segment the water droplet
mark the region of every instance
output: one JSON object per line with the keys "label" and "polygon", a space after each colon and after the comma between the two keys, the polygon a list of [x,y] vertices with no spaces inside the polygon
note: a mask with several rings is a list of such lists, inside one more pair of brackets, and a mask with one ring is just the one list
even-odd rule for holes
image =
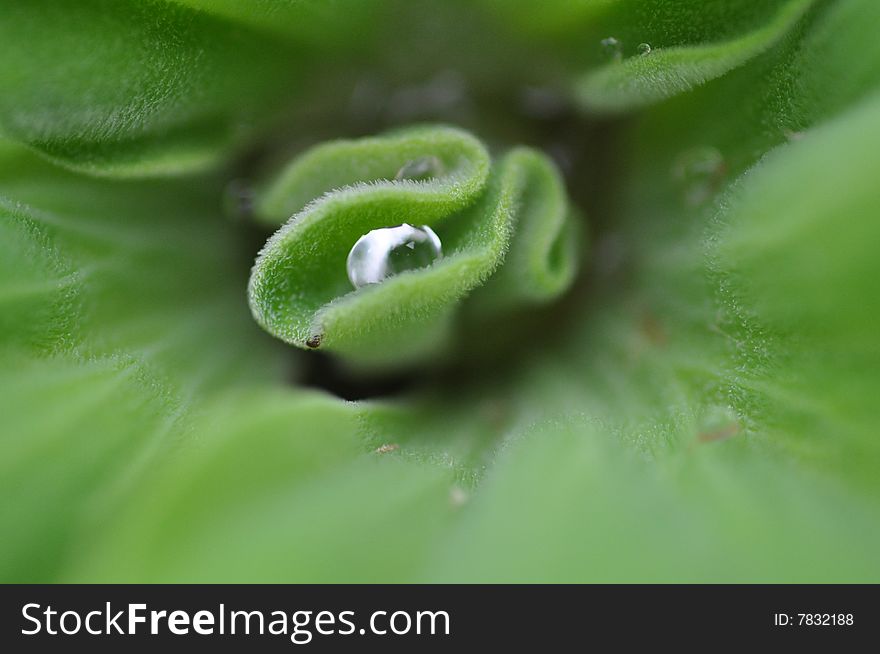
{"label": "water droplet", "polygon": [[395,180],[427,181],[440,176],[444,174],[445,168],[442,161],[437,156],[425,156],[410,161],[400,168],[395,176]]}
{"label": "water droplet", "polygon": [[701,205],[711,198],[720,186],[726,171],[726,164],[722,155],[716,148],[705,146],[690,149],[680,154],[673,164],[672,175],[683,186],[685,203],[691,206]]}
{"label": "water droplet", "polygon": [[614,37],[608,37],[601,40],[600,44],[602,48],[603,53],[606,57],[615,61],[618,61],[622,59],[622,46],[619,40]]}
{"label": "water droplet", "polygon": [[651,45],[648,43],[640,43],[637,47],[638,54],[643,56],[651,53],[652,49]]}
{"label": "water droplet", "polygon": [[398,226],[372,230],[358,240],[352,248],[348,256],[346,266],[349,279],[356,289],[369,284],[375,284],[402,272],[426,267],[442,257],[441,243],[436,233],[428,226],[416,227],[405,223]]}

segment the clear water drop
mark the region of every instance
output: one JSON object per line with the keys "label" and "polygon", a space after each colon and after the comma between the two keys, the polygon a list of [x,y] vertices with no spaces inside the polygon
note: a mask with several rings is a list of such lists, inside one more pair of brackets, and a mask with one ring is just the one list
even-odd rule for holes
{"label": "clear water drop", "polygon": [[446,171],[443,163],[437,156],[425,156],[410,161],[400,168],[395,176],[395,180],[427,181],[443,175]]}
{"label": "clear water drop", "polygon": [[618,61],[622,59],[622,45],[620,41],[614,37],[608,37],[601,40],[600,44],[603,52],[606,57],[615,61]]}
{"label": "clear water drop", "polygon": [[638,54],[643,56],[651,53],[652,49],[651,45],[648,43],[640,43],[637,47]]}
{"label": "clear water drop", "polygon": [[402,272],[426,267],[442,257],[442,246],[439,238],[429,226],[415,227],[405,223],[399,226],[376,229],[359,238],[350,251],[346,264],[349,280],[355,288],[380,283],[386,279]]}
{"label": "clear water drop", "polygon": [[425,156],[410,161],[400,168],[394,179],[399,180],[426,181],[440,176],[444,174],[445,168],[442,161],[437,156]]}

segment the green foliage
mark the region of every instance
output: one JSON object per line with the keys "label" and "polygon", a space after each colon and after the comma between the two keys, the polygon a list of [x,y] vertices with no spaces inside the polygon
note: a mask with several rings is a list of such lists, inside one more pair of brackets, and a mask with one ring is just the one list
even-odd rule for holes
{"label": "green foliage", "polygon": [[[3,496],[0,578],[6,581],[880,581],[879,332],[880,269],[873,248],[879,242],[880,64],[875,0],[774,0],[428,3],[216,2],[39,2],[6,2],[0,10],[0,490]],[[353,291],[344,271],[347,251],[369,229],[404,223],[432,225],[443,240],[445,257],[432,265]],[[382,396],[387,380],[353,374],[349,363],[388,369],[415,363],[394,395]],[[440,172],[429,179],[397,179],[399,170],[424,157],[437,157]],[[613,36],[622,59],[609,61],[599,44]],[[325,357],[296,349],[320,334]],[[239,211],[227,212],[230,180],[240,192]]]}
{"label": "green foliage", "polygon": [[[423,578],[430,580],[503,583],[513,578],[526,582],[697,583],[707,580],[735,583],[749,578],[772,582],[863,582],[867,570],[876,579],[875,551],[880,543],[876,507],[828,485],[822,479],[794,472],[766,457],[753,457],[728,450],[723,456],[704,450],[670,463],[640,461],[608,439],[607,425],[581,420],[546,422],[528,431],[500,455],[482,491],[438,549],[438,558]],[[839,556],[842,540],[848,556]]]}
{"label": "green foliage", "polygon": [[0,356],[3,362],[0,380],[0,458],[3,462],[2,491],[15,502],[4,503],[3,523],[18,535],[1,549],[0,577],[22,581],[54,578],[67,555],[74,534],[95,502],[107,500],[137,477],[156,455],[187,437],[189,414],[210,389],[240,387],[283,379],[283,364],[250,320],[242,300],[247,262],[237,259],[235,232],[220,229],[213,205],[220,188],[208,182],[108,182],[84,178],[49,165],[22,148],[5,143],[0,148],[3,176],[0,186],[0,316]]}
{"label": "green foliage", "polygon": [[[760,330],[766,342],[743,342],[737,355],[749,368],[742,385],[763,400],[767,431],[794,451],[857,482],[872,485],[874,493],[880,490],[876,473],[880,465],[880,442],[875,436],[876,405],[874,382],[880,361],[880,313],[870,298],[880,296],[880,280],[874,272],[877,260],[874,245],[880,241],[880,223],[875,219],[880,208],[874,173],[880,163],[880,96],[875,97],[793,143],[773,152],[735,186],[725,200],[712,256],[721,276],[724,302],[729,313],[742,323],[741,330]],[[755,360],[765,355],[755,349],[785,352],[785,358],[759,366]],[[810,193],[804,193],[803,180],[811,180]]]}
{"label": "green foliage", "polygon": [[576,96],[586,108],[596,111],[620,111],[656,102],[686,91],[726,73],[765,51],[784,36],[799,21],[814,0],[791,0],[780,9],[777,16],[749,32],[721,42],[691,44],[684,46],[660,47],[645,42],[645,51],[621,61],[613,61],[589,73],[576,84]]}
{"label": "green foliage", "polygon": [[[439,127],[408,130],[383,137],[320,145],[290,165],[256,202],[257,213],[270,221],[297,211],[267,243],[256,261],[248,289],[254,316],[269,332],[296,346],[329,349],[375,365],[411,360],[446,341],[455,309],[468,292],[485,283],[511,249],[511,255],[491,284],[491,305],[543,301],[556,297],[572,281],[577,253],[576,230],[569,221],[564,189],[552,165],[536,152],[524,149],[513,151],[496,164],[490,174],[489,155],[479,142],[459,130]],[[404,223],[432,226],[441,238],[445,256],[429,267],[405,272],[383,282],[352,291],[343,264],[352,245],[369,230]],[[434,157],[443,171],[427,180],[396,179],[398,170]]]}
{"label": "green foliage", "polygon": [[71,3],[55,0],[11,1],[0,7],[0,42],[4,45],[0,70],[0,131],[67,166],[99,174],[127,176],[181,173],[210,164],[254,130],[253,123],[265,120],[284,97],[275,84],[295,85],[298,62],[294,46],[175,5],[159,2],[135,3],[93,0]]}

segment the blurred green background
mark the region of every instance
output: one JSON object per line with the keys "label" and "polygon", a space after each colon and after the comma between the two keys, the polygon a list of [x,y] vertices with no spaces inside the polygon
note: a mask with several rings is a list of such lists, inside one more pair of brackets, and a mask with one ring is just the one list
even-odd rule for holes
{"label": "blurred green background", "polygon": [[[0,10],[0,581],[530,582],[880,582],[880,258],[880,40],[880,4],[872,0],[648,0],[260,1],[8,0]],[[332,356],[297,351],[263,332],[249,314],[246,287],[253,259],[271,233],[248,215],[253,189],[313,143],[437,121],[469,129],[496,155],[520,144],[540,149],[555,162],[587,231],[576,285],[549,308],[474,331],[446,361],[389,376],[360,376]]]}

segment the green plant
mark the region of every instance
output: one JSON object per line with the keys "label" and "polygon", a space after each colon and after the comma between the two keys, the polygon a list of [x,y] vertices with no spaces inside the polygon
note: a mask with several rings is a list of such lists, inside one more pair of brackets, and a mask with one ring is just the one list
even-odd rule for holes
{"label": "green plant", "polygon": [[[322,145],[293,164],[257,200],[257,212],[268,222],[285,222],[259,254],[250,281],[249,292],[255,317],[268,331],[297,346],[329,349],[383,367],[402,359],[412,365],[414,357],[442,345],[457,306],[465,296],[492,279],[472,305],[477,312],[498,311],[500,307],[555,299],[568,286],[575,272],[578,240],[574,221],[569,221],[563,186],[551,163],[537,153],[520,148],[502,159],[490,177],[489,155],[476,140],[456,130],[436,127],[412,130],[386,137]],[[429,267],[408,271],[354,292],[341,264],[355,240],[371,230],[407,222],[436,227],[447,254]],[[393,179],[397,171],[406,171],[408,164],[434,160],[438,175],[426,180]]]}
{"label": "green plant", "polygon": [[[0,7],[0,491],[0,579],[12,581],[880,581],[880,410],[880,273],[874,248],[880,241],[880,48],[874,34],[880,7],[874,0],[439,2],[136,2],[28,0]],[[436,229],[445,256],[428,266],[355,290],[346,278],[345,257],[360,235],[406,222]]]}

